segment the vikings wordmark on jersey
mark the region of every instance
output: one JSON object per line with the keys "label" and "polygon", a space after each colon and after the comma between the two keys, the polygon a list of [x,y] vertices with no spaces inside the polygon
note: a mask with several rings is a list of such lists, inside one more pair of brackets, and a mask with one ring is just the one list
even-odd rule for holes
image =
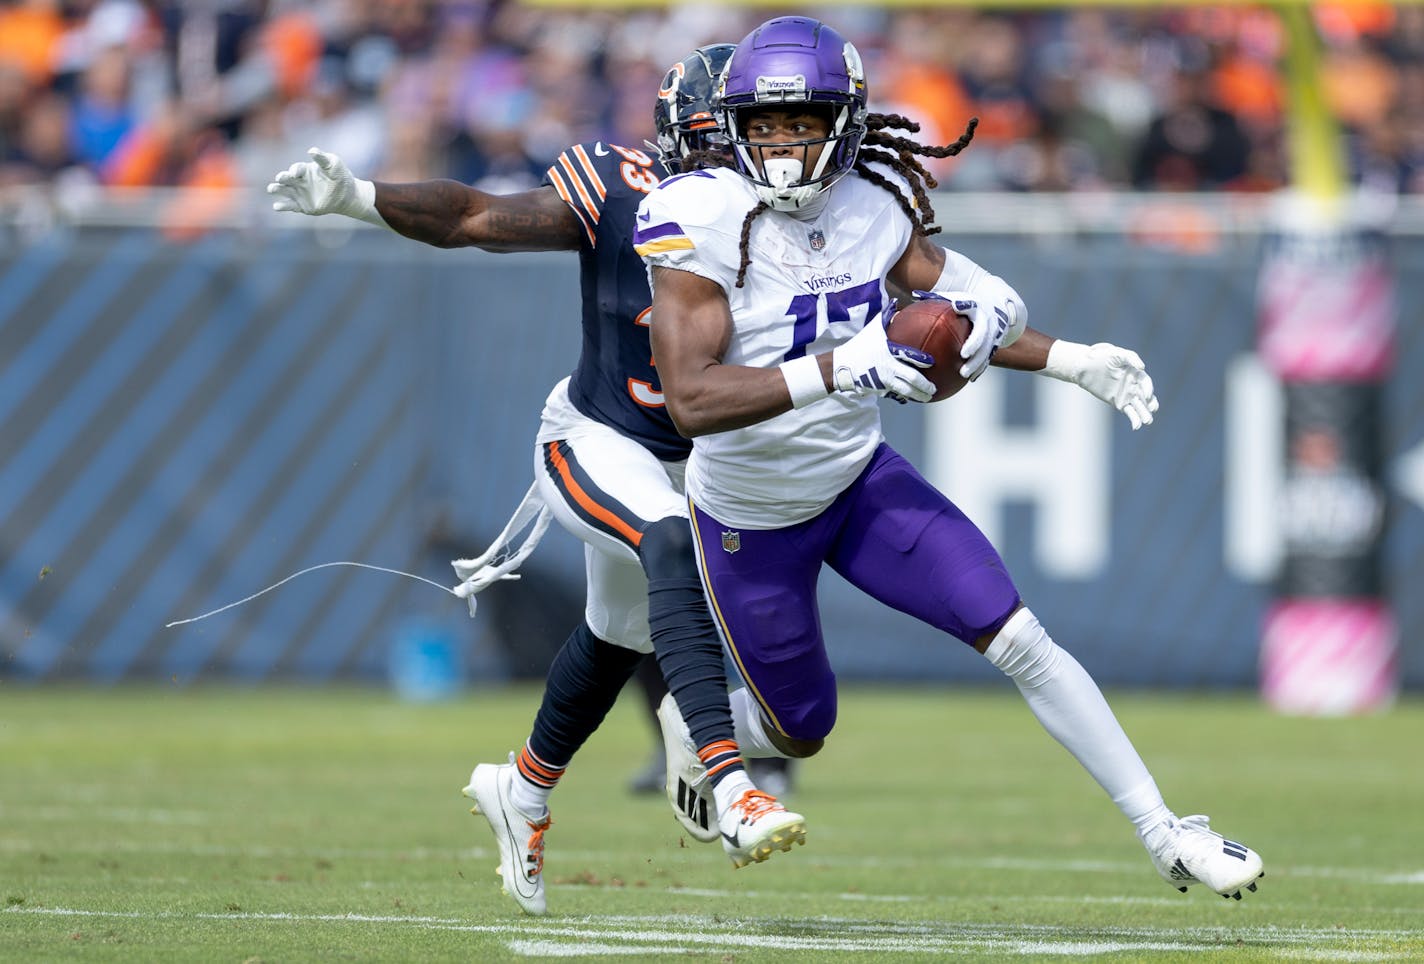
{"label": "vikings wordmark on jersey", "polygon": [[[670,178],[648,195],[640,210],[634,243],[648,265],[689,271],[717,283],[727,293],[735,326],[723,362],[769,369],[795,357],[827,351],[843,343],[880,315],[887,298],[882,280],[911,240],[911,224],[890,192],[857,177],[845,177],[830,188],[826,208],[810,222],[772,210],[752,222],[752,258],[743,288],[736,288],[742,221],[758,200],[744,178],[731,169],[713,169]],[[688,465],[688,491],[696,503],[728,525],[750,528],[792,524],[814,516],[856,477],[880,440],[878,399],[834,393],[823,400],[751,426],[700,438]]]}

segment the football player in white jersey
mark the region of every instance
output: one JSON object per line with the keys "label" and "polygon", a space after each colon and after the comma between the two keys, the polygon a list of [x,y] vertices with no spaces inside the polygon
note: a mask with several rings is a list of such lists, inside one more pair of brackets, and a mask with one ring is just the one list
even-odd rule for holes
{"label": "football player in white jersey", "polygon": [[696,171],[664,181],[640,206],[636,245],[649,266],[653,289],[652,341],[670,414],[683,434],[695,439],[685,481],[703,583],[725,641],[747,685],[732,696],[742,752],[805,756],[817,753],[836,721],[836,690],[816,611],[815,584],[824,564],[870,595],[971,645],[1013,680],[1043,726],[1075,756],[1133,824],[1160,874],[1179,890],[1199,881],[1220,895],[1239,898],[1263,874],[1260,855],[1211,831],[1204,816],[1176,817],[1092,679],[1025,607],[997,551],[962,512],[885,443],[880,430],[878,396],[927,401],[934,391],[922,372],[929,359],[886,339],[887,281],[899,289],[954,300],[974,324],[963,348],[963,376],[974,377],[990,362],[1072,381],[1126,413],[1134,428],[1150,422],[1158,403],[1138,356],[1111,345],[1072,345],[1027,328],[1025,304],[1006,282],[928,240],[927,174],[912,155],[936,153],[886,133],[887,118],[867,116],[865,76],[856,48],[823,22],[782,16],[762,25],[742,40],[722,74],[717,102],[734,151],[735,170]]}

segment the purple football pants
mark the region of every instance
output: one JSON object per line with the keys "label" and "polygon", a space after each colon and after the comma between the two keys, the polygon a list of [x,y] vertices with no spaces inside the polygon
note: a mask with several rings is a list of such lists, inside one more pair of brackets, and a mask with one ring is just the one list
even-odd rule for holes
{"label": "purple football pants", "polygon": [[[778,731],[802,741],[825,738],[834,725],[837,709],[835,677],[827,657],[816,601],[816,582],[823,562],[872,597],[968,643],[999,628],[1017,605],[1020,597],[997,551],[978,528],[895,451],[883,442],[862,474],[819,517],[781,529],[733,529],[691,505],[702,580],[728,648],[750,690]],[[875,647],[879,640],[867,639],[860,644]]]}

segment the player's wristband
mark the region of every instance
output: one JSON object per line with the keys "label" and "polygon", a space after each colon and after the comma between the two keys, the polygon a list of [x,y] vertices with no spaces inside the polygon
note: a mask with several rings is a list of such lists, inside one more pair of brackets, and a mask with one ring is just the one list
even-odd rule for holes
{"label": "player's wristband", "polygon": [[378,210],[375,203],[376,195],[375,185],[373,181],[353,177],[356,197],[349,215],[379,227],[389,228],[388,224]]}
{"label": "player's wristband", "polygon": [[1040,373],[1062,380],[1076,383],[1081,376],[1085,366],[1085,362],[1090,350],[1089,346],[1069,341],[1058,339],[1053,342],[1049,349],[1044,367]]}
{"label": "player's wristband", "polygon": [[829,392],[825,386],[816,356],[804,356],[782,364],[779,368],[786,382],[794,409],[802,408],[828,396]]}

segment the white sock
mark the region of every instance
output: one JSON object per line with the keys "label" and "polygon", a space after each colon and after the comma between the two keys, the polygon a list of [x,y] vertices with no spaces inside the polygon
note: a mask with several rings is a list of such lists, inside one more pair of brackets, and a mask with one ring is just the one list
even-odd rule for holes
{"label": "white sock", "polygon": [[547,813],[547,801],[554,788],[536,785],[525,779],[516,767],[512,776],[510,788],[510,802],[525,816],[538,820]]}
{"label": "white sock", "polygon": [[748,774],[742,769],[728,775],[712,788],[716,806],[719,817],[748,790],[757,789]]}
{"label": "white sock", "polygon": [[[510,753],[510,762],[512,769],[509,795],[511,803],[525,816],[537,821],[547,814],[547,801],[566,767],[555,767],[538,757],[526,743],[518,754]],[[551,785],[537,782],[525,776],[521,761],[536,773],[547,774]]]}
{"label": "white sock", "polygon": [[1053,642],[1031,611],[1023,607],[1005,624],[983,655],[1015,682],[1030,708],[1045,729],[1078,760],[1141,834],[1172,816],[1147,768],[1117,721],[1096,683],[1073,657]]}
{"label": "white sock", "polygon": [[743,686],[730,693],[729,697],[734,725],[734,737],[744,758],[783,757],[787,756],[771,742],[766,733],[760,707],[749,691],[749,687]]}

